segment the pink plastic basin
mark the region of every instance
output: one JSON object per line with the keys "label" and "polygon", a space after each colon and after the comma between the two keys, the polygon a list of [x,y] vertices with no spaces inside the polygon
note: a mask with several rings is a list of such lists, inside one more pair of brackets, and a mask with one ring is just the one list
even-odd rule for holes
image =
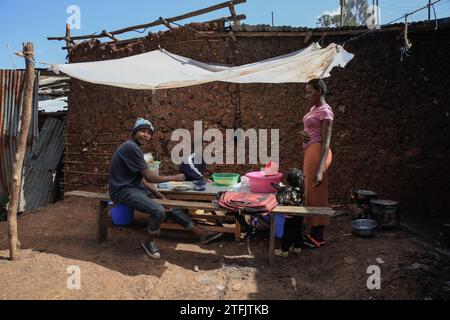
{"label": "pink plastic basin", "polygon": [[274,175],[268,176],[264,176],[262,171],[256,171],[250,172],[245,175],[249,180],[250,190],[251,192],[264,193],[270,193],[278,191],[272,187],[271,182],[276,184],[280,183],[281,179],[282,179],[283,175],[282,173],[278,173]]}

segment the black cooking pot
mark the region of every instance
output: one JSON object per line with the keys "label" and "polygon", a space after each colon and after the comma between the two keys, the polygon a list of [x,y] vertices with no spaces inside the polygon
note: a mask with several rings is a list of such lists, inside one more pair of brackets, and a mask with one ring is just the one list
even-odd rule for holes
{"label": "black cooking pot", "polygon": [[378,223],[382,228],[394,228],[392,229],[400,228],[400,221],[398,212],[398,208],[400,203],[396,201],[384,199],[372,199],[370,202],[371,208],[371,212],[372,216]]}
{"label": "black cooking pot", "polygon": [[443,232],[444,236],[444,242],[449,249],[450,247],[450,224],[446,224],[445,223]]}
{"label": "black cooking pot", "polygon": [[375,192],[367,190],[359,189],[353,189],[352,192],[352,202],[359,206],[362,205],[368,205],[370,204],[370,200],[375,199],[377,199],[378,195]]}

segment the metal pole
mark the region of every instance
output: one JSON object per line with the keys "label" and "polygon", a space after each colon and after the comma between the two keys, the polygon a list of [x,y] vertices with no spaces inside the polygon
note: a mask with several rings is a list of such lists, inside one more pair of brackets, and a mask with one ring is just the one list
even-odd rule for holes
{"label": "metal pole", "polygon": [[431,18],[431,0],[429,0],[428,3],[428,20],[432,19]]}
{"label": "metal pole", "polygon": [[274,26],[274,14],[272,10],[271,14],[272,18],[272,26]]}
{"label": "metal pole", "polygon": [[340,24],[342,28],[343,26],[343,18],[344,2],[346,0],[340,0],[340,7],[341,11],[340,18]]}
{"label": "metal pole", "polygon": [[376,7],[377,13],[376,18],[377,16],[377,26],[380,26],[381,20],[380,22],[380,17],[379,4],[379,0],[376,0]]}

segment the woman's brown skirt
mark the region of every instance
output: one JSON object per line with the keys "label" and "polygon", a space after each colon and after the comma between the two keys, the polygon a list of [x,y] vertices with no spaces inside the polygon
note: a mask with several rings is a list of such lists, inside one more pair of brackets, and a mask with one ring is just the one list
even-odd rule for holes
{"label": "woman's brown skirt", "polygon": [[[317,173],[319,166],[322,144],[319,143],[313,144],[307,147],[304,154],[304,158],[303,169],[305,177],[304,181],[305,189],[305,205],[312,207],[328,207],[328,169],[332,161],[332,152],[329,150],[325,166],[323,180],[320,186],[315,188],[313,186],[313,182],[314,178]],[[305,219],[306,223],[311,226],[326,225],[330,224],[330,217],[308,216]]]}

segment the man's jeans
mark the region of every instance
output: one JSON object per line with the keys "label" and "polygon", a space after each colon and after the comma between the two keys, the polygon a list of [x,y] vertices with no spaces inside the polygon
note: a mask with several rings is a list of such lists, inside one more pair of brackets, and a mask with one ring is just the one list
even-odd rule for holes
{"label": "man's jeans", "polygon": [[188,231],[192,230],[194,224],[189,215],[185,214],[181,209],[175,208],[166,213],[164,207],[151,198],[156,198],[149,190],[142,188],[133,188],[127,187],[115,193],[112,200],[116,203],[122,203],[128,207],[150,215],[150,217],[147,228],[149,233],[153,235],[159,232],[161,223],[167,219],[173,220],[183,226]]}

